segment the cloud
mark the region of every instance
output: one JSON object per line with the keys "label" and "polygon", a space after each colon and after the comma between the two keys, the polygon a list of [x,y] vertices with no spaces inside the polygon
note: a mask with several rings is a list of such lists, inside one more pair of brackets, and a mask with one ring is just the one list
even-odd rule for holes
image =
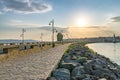
{"label": "cloud", "polygon": [[120,16],[116,16],[111,18],[113,22],[120,22]]}
{"label": "cloud", "polygon": [[12,23],[22,23],[24,21],[20,20],[11,20]]}
{"label": "cloud", "polygon": [[52,10],[52,6],[46,3],[42,0],[0,0],[0,12],[6,12],[10,11],[18,13],[30,14],[31,13],[42,13],[47,12]]}

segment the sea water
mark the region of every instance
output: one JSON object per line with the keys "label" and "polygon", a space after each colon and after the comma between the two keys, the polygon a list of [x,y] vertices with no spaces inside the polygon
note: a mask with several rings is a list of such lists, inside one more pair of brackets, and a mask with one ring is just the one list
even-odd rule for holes
{"label": "sea water", "polygon": [[85,45],[92,49],[99,54],[104,55],[106,57],[110,58],[110,60],[118,64],[119,66],[120,64],[120,43],[91,43],[93,44],[89,44]]}

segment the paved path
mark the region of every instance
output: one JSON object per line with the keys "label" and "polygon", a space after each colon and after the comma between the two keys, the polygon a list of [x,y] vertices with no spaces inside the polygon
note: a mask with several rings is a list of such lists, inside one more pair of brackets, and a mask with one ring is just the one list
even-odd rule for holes
{"label": "paved path", "polygon": [[3,62],[5,63],[0,63],[0,80],[46,80],[46,79],[50,74],[53,69],[54,69],[61,58],[68,45],[69,44],[65,44],[54,48],[49,49],[45,51],[42,51],[42,52],[29,55],[19,58],[8,61]]}

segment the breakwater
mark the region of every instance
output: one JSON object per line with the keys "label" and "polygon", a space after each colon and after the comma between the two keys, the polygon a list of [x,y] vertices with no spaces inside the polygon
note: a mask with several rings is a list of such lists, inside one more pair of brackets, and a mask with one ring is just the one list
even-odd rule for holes
{"label": "breakwater", "polygon": [[83,44],[73,43],[75,44],[71,44],[68,49],[63,56],[59,64],[57,69],[56,69],[51,73],[51,77],[48,78],[48,80],[120,80],[120,66],[115,63],[113,63],[110,59],[98,54],[92,50],[87,47]]}

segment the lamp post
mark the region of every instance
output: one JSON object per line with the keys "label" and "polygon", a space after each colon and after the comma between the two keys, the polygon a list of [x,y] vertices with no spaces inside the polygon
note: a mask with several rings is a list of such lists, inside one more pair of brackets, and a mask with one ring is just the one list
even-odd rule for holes
{"label": "lamp post", "polygon": [[50,21],[49,25],[53,26],[52,27],[52,47],[55,47],[54,38],[54,20],[53,20],[51,21]]}

